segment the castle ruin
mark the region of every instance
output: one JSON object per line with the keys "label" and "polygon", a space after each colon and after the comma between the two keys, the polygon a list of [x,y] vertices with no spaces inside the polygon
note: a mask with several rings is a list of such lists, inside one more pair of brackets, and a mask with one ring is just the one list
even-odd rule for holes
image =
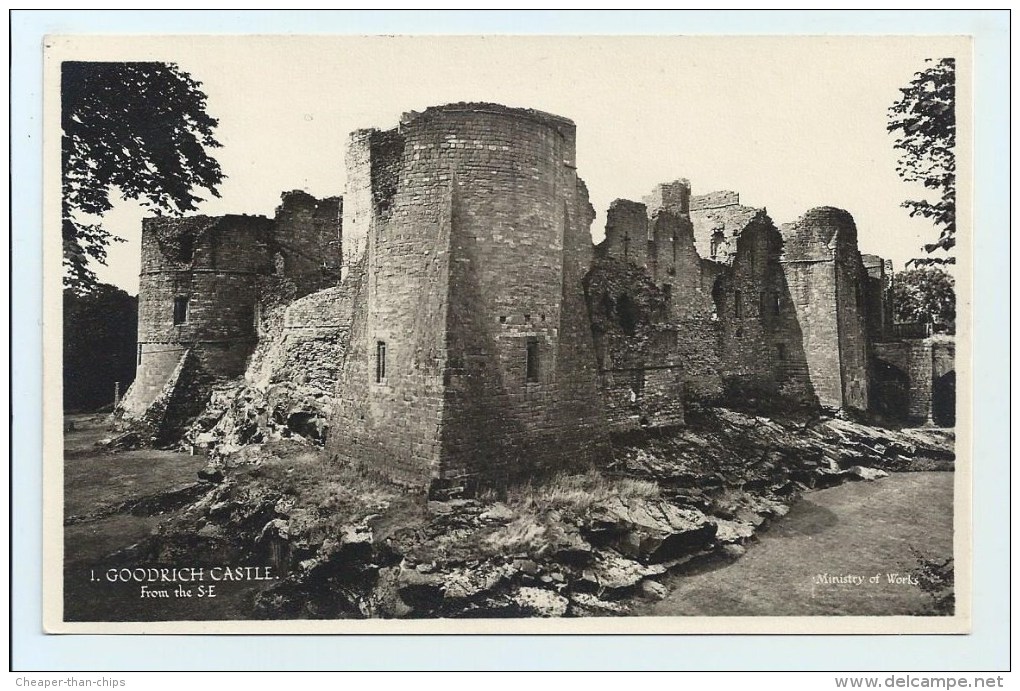
{"label": "castle ruin", "polygon": [[951,341],[896,330],[888,304],[892,274],[887,261],[858,252],[856,225],[847,211],[821,206],[778,228],[764,209],[742,206],[735,191],[694,196],[686,179],[659,185],[641,201],[616,199],[607,212],[605,240],[593,246],[589,229],[595,214],[576,168],[574,123],[549,113],[482,103],[457,103],[408,113],[393,130],[357,130],[348,139],[344,196],[319,201],[302,192],[286,193],[274,218],[239,216],[146,219],[143,228],[137,377],[122,406],[126,415],[170,428],[200,413],[214,384],[241,377],[250,385],[311,381],[329,403],[327,448],[331,457],[407,487],[436,489],[490,486],[608,461],[611,433],[683,425],[688,407],[731,401],[757,407],[800,406],[943,423],[951,418],[934,387],[954,373]]}

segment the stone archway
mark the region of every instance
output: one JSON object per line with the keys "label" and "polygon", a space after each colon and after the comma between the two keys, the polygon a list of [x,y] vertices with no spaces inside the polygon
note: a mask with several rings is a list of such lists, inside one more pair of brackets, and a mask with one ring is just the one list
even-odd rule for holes
{"label": "stone archway", "polygon": [[956,395],[956,378],[955,369],[940,377],[933,383],[932,394],[932,420],[938,427],[955,427]]}
{"label": "stone archway", "polygon": [[908,417],[910,408],[910,384],[908,375],[901,368],[882,360],[873,360],[873,376],[871,396],[873,410],[885,419],[904,420]]}

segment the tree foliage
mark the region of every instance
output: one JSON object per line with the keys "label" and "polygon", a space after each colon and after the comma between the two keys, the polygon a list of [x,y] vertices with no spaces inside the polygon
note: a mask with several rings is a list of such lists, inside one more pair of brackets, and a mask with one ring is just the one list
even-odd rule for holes
{"label": "tree foliage", "polygon": [[955,323],[956,307],[955,281],[951,275],[938,267],[919,267],[896,274],[893,286],[893,302],[895,320],[901,322],[920,322],[929,323],[952,330]]}
{"label": "tree foliage", "polygon": [[93,221],[112,208],[111,194],[115,189],[123,199],[140,200],[155,213],[176,215],[194,210],[201,200],[192,190],[204,188],[217,197],[216,187],[224,177],[219,165],[207,150],[221,146],[212,133],[218,122],[206,113],[206,97],[199,82],[173,64],[153,62],[63,62],[61,76],[62,176],[62,230],[65,285],[82,293],[96,285],[96,277],[88,264],[93,260],[105,265],[109,242],[117,239],[99,222]]}
{"label": "tree foliage", "polygon": [[[949,251],[955,246],[956,225],[955,102],[955,58],[942,58],[937,61],[925,60],[932,65],[917,73],[907,87],[900,89],[903,96],[889,108],[888,132],[896,133],[895,149],[899,151],[897,173],[904,181],[918,183],[938,194],[937,200],[905,200],[901,206],[910,209],[910,217],[919,216],[931,219],[940,233],[938,240],[923,247],[929,254],[939,249]],[[941,260],[931,257],[913,260],[916,265],[943,262],[954,263],[952,258]]]}
{"label": "tree foliage", "polygon": [[120,382],[122,396],[135,377],[137,322],[137,299],[117,287],[106,284],[97,284],[87,294],[80,294],[70,289],[64,289],[63,358],[64,405],[67,411],[93,411],[112,404],[114,396],[114,382]]}

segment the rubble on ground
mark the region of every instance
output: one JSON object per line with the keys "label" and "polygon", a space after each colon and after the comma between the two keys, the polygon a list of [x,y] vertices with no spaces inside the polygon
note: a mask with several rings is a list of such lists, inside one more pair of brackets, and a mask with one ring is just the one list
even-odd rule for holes
{"label": "rubble on ground", "polygon": [[788,422],[720,409],[706,411],[686,429],[617,438],[614,463],[606,472],[578,480],[576,475],[506,494],[438,501],[407,495],[326,464],[312,440],[290,426],[295,412],[316,413],[303,389],[287,387],[270,394],[234,396],[214,424],[200,434],[216,434],[219,449],[233,449],[203,473],[207,492],[131,554],[157,561],[187,552],[190,559],[248,559],[270,564],[284,577],[258,592],[253,605],[255,616],[266,618],[581,616],[614,616],[627,613],[633,601],[664,597],[663,576],[712,559],[738,559],[770,521],[783,516],[801,493],[849,481],[878,481],[889,472],[953,468],[953,432],[944,430],[886,430],[840,419]]}

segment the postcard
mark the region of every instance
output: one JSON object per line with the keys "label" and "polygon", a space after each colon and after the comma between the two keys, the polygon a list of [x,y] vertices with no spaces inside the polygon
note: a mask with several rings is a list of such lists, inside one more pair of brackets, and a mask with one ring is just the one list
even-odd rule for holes
{"label": "postcard", "polygon": [[971,40],[965,36],[52,36],[45,38],[45,212],[48,227],[45,261],[44,627],[52,633],[967,633],[971,606]]}

